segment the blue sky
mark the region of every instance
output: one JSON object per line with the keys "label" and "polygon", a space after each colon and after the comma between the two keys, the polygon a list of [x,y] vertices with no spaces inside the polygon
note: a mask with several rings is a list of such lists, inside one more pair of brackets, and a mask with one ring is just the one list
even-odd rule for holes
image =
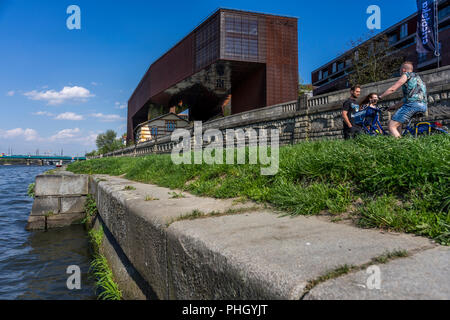
{"label": "blue sky", "polygon": [[[232,8],[299,17],[299,70],[301,79],[309,83],[311,71],[349,49],[349,42],[367,33],[366,21],[369,16],[365,10],[371,5],[380,5],[382,17],[382,31],[416,11],[416,0],[390,1],[386,0],[308,1],[299,0],[257,1],[253,0],[207,1],[162,1],[136,0],[122,1],[86,0],[56,1],[0,0],[0,152],[7,152],[11,146],[15,154],[35,153],[38,148],[40,152],[60,153],[62,147],[65,154],[80,155],[95,148],[95,136],[111,128],[121,134],[126,132],[126,104],[132,92],[151,63],[187,34],[200,22],[219,7]],[[66,26],[67,7],[74,4],[81,8],[81,30],[68,30]]]}

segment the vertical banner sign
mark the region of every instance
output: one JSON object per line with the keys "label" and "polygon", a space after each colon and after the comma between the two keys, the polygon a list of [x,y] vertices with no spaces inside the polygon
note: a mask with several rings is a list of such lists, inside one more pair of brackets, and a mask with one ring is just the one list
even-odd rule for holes
{"label": "vertical banner sign", "polygon": [[417,52],[420,54],[425,54],[431,52],[436,53],[437,49],[437,38],[436,34],[437,22],[437,9],[436,0],[417,0],[418,10],[417,40]]}

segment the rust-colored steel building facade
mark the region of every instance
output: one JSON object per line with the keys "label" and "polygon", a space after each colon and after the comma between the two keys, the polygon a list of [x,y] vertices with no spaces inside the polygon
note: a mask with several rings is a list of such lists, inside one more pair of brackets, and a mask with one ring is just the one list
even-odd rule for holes
{"label": "rust-colored steel building facade", "polygon": [[190,119],[205,121],[223,113],[224,104],[231,100],[231,113],[234,114],[298,99],[298,30],[296,18],[285,17],[226,9],[219,9],[193,31],[155,62],[150,67],[135,90],[128,103],[128,141],[134,141],[135,128],[141,123],[148,120],[149,111],[153,108],[159,108],[164,113],[181,101],[190,108]]}

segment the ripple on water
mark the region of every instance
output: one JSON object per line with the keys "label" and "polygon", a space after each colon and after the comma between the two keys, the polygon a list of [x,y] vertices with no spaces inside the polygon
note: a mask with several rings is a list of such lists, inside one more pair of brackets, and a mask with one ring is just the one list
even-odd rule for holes
{"label": "ripple on water", "polygon": [[[61,230],[52,230],[48,232],[26,232],[25,228],[33,201],[26,196],[28,185],[34,181],[35,176],[52,168],[40,167],[12,166],[0,167],[0,299],[8,300],[17,299],[61,299],[66,300],[95,299],[94,285],[88,274],[90,260],[86,235],[82,227],[76,226]],[[78,265],[82,272],[82,291],[69,291],[66,286],[67,277],[66,270],[69,265]]]}

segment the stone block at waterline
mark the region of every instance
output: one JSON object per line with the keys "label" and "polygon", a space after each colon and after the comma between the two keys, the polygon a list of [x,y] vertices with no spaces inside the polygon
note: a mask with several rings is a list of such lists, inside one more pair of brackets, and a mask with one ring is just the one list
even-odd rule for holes
{"label": "stone block at waterline", "polygon": [[83,196],[79,196],[77,197],[62,197],[60,200],[60,213],[62,214],[81,213],[85,212],[85,206],[87,198],[87,197]]}
{"label": "stone block at waterline", "polygon": [[54,214],[58,214],[59,212],[59,198],[57,197],[43,197],[45,198],[37,197],[39,198],[35,198],[32,209],[31,216],[45,216],[49,214],[50,213]]}
{"label": "stone block at waterline", "polygon": [[81,224],[81,221],[84,219],[85,215],[84,213],[70,213],[66,214],[62,214],[49,216],[47,218],[46,225],[47,229],[63,228],[66,227],[77,224]]}
{"label": "stone block at waterline", "polygon": [[57,196],[84,195],[88,195],[88,176],[84,175],[43,175],[36,177],[36,182],[35,193],[36,197]]}
{"label": "stone block at waterline", "polygon": [[45,230],[46,226],[46,217],[44,216],[30,216],[28,220],[28,222],[26,228],[27,231],[38,230]]}

